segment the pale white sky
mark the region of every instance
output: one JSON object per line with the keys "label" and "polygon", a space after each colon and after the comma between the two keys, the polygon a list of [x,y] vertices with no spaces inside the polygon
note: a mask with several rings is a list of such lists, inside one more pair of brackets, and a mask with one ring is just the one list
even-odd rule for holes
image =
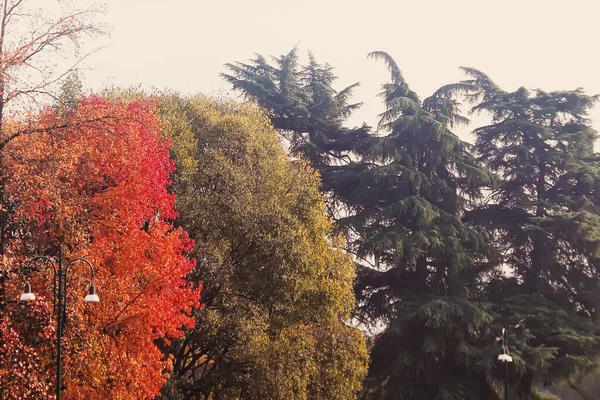
{"label": "pale white sky", "polygon": [[[440,85],[462,79],[458,66],[470,66],[482,70],[506,90],[513,90],[520,86],[549,90],[583,88],[590,94],[600,93],[600,58],[598,54],[600,0],[505,0],[501,1],[469,0],[406,1],[396,0],[253,0],[208,1],[180,0],[109,0],[107,19],[113,34],[105,42],[108,48],[92,57],[86,64],[94,70],[86,73],[86,86],[97,90],[108,83],[119,85],[143,84],[160,88],[167,87],[188,93],[201,92],[213,94],[230,89],[218,76],[226,62],[245,61],[256,53],[279,55],[288,51],[296,44],[304,51],[310,49],[321,62],[328,62],[336,67],[340,87],[359,80],[362,84],[354,97],[366,104],[351,121],[354,125],[365,121],[374,125],[381,106],[375,95],[388,76],[382,63],[366,59],[367,52],[384,49],[395,58],[412,88],[422,97],[429,95]],[[596,129],[600,130],[600,107],[596,107],[592,115]]]}

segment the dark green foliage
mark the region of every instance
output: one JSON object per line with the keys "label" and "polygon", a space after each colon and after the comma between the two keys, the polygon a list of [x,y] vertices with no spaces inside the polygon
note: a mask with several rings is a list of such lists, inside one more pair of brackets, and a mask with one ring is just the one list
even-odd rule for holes
{"label": "dark green foliage", "polygon": [[592,150],[596,135],[585,116],[597,98],[585,95],[582,90],[548,92],[519,89],[511,93],[501,90],[485,75],[477,70],[465,68],[465,72],[472,78],[466,82],[480,87],[470,99],[475,102],[473,112],[488,112],[492,118],[492,124],[475,129],[476,150],[480,160],[497,175],[499,183],[490,194],[487,202],[468,214],[467,219],[489,232],[502,252],[509,278],[498,277],[487,286],[489,296],[499,306],[504,304],[503,318],[524,328],[515,338],[516,354],[521,360],[516,384],[520,398],[528,398],[535,385],[554,382],[597,365],[600,341],[599,320],[600,293],[599,288],[600,223],[597,193],[599,164]]}
{"label": "dark green foliage", "polygon": [[386,53],[376,52],[374,56],[384,58],[391,70],[392,82],[383,86],[387,109],[381,116],[380,129],[389,133],[377,141],[362,158],[363,169],[355,171],[355,178],[350,191],[340,194],[348,208],[348,215],[337,222],[352,233],[350,243],[351,249],[363,259],[375,259],[378,265],[372,266],[361,262],[361,287],[367,317],[371,320],[395,314],[395,303],[402,298],[413,298],[422,294],[465,297],[478,292],[479,275],[492,266],[495,258],[493,250],[479,233],[463,223],[461,218],[471,199],[478,197],[481,188],[490,183],[490,175],[479,166],[469,152],[469,146],[449,130],[450,121],[460,120],[451,88],[443,88],[422,102],[408,87],[393,60]]}
{"label": "dark green foliage", "polygon": [[336,79],[331,66],[319,64],[311,53],[307,65],[301,66],[298,61],[298,51],[295,47],[288,54],[272,58],[274,66],[263,55],[258,55],[248,63],[232,63],[225,65],[232,73],[222,75],[234,88],[248,98],[257,102],[268,111],[273,125],[289,143],[291,155],[305,157],[316,170],[323,171],[329,166],[349,162],[349,154],[364,148],[369,142],[369,128],[365,126],[353,129],[344,128],[343,123],[361,103],[350,104],[351,95],[358,82],[337,92],[332,86]]}
{"label": "dark green foliage", "polygon": [[[299,68],[295,51],[276,59],[273,67],[260,55],[250,64],[227,64],[233,75],[223,75],[237,89],[266,108],[275,127],[289,139],[291,154],[307,157],[321,172],[323,191],[336,207],[329,210],[347,239],[347,250],[356,256],[358,301],[355,316],[366,325],[383,324],[384,330],[372,340],[371,364],[362,396],[370,400],[405,399],[494,399],[503,397],[504,366],[496,359],[501,350],[498,340],[503,327],[508,328],[508,346],[515,361],[510,367],[510,397],[519,400],[550,398],[537,389],[570,378],[597,366],[600,355],[600,156],[592,152],[596,135],[585,115],[596,99],[580,90],[548,92],[521,88],[512,93],[503,91],[482,72],[465,67],[469,80],[444,86],[423,100],[410,88],[395,61],[386,52],[372,52],[369,57],[384,61],[392,79],[382,86],[381,97],[386,107],[380,118],[377,134],[369,136],[367,126],[355,131],[342,128],[346,117],[357,105],[348,104],[352,86],[338,93],[332,87],[331,67],[318,65],[311,56],[309,66]],[[451,130],[470,121],[460,113],[460,98],[470,101],[473,111],[491,115],[492,124],[475,129],[476,141],[474,147],[459,139]]]}
{"label": "dark green foliage", "polygon": [[79,71],[74,70],[67,74],[62,82],[59,94],[55,98],[55,104],[52,106],[56,113],[68,113],[74,111],[77,107],[83,94],[83,86]]}
{"label": "dark green foliage", "polygon": [[359,277],[357,287],[360,302],[356,313],[364,322],[387,321],[388,325],[375,341],[369,375],[363,397],[370,399],[450,399],[493,398],[496,393],[490,380],[498,350],[491,307],[479,301],[486,281],[497,265],[496,253],[483,235],[462,221],[464,213],[481,194],[482,189],[491,184],[491,176],[470,153],[470,147],[450,130],[453,125],[468,122],[459,112],[456,95],[476,89],[472,84],[445,85],[423,101],[409,87],[393,59],[387,53],[375,52],[370,56],[384,60],[391,74],[391,82],[383,85],[381,94],[387,109],[381,115],[379,130],[386,133],[362,157],[363,170],[357,170],[350,190],[340,194],[348,208],[348,215],[337,222],[349,231],[350,248],[358,255]]}
{"label": "dark green foliage", "polygon": [[492,326],[493,317],[487,305],[458,298],[443,299],[438,296],[422,296],[419,300],[403,302],[398,307],[398,312],[385,331],[378,337],[371,354],[373,361],[370,368],[363,399],[497,399],[498,396],[489,377],[497,366],[496,358],[500,350],[499,346],[488,345],[495,342]]}

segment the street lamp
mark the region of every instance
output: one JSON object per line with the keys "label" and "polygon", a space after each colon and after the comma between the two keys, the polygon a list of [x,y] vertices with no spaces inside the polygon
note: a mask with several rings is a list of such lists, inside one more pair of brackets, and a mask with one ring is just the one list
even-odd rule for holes
{"label": "street lamp", "polygon": [[[57,346],[56,361],[57,365],[56,370],[56,400],[60,400],[61,384],[61,369],[62,365],[61,350],[61,341],[63,334],[63,329],[66,322],[67,286],[67,277],[70,266],[77,261],[81,261],[87,264],[91,272],[90,283],[88,289],[88,293],[85,297],[84,301],[88,303],[99,303],[99,298],[93,283],[94,273],[94,269],[91,263],[87,259],[80,257],[67,260],[63,268],[63,262],[62,249],[59,249],[58,265],[52,258],[45,256],[37,256],[31,259],[25,269],[28,272],[35,268],[36,261],[42,261],[52,266],[53,270],[53,286],[54,304],[56,312],[57,330],[56,344]],[[31,286],[28,280],[24,286],[24,290],[20,298],[20,302],[27,302],[36,300],[35,294],[31,290]]]}
{"label": "street lamp", "polygon": [[513,358],[510,355],[507,344],[507,336],[506,328],[502,328],[502,349],[503,353],[498,356],[498,360],[504,363],[505,367],[505,382],[504,388],[505,400],[508,400],[508,364],[513,362]]}

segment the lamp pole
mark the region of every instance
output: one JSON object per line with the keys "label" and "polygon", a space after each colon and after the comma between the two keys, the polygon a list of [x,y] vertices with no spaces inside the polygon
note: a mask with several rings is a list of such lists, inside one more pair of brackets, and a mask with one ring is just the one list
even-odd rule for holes
{"label": "lamp pole", "polygon": [[[41,261],[53,267],[53,292],[54,306],[56,313],[57,332],[56,339],[56,400],[60,400],[61,394],[62,352],[62,343],[63,329],[66,322],[67,300],[67,280],[69,268],[74,262],[81,261],[88,265],[91,275],[87,294],[84,301],[88,303],[95,303],[99,302],[99,298],[95,291],[95,287],[93,283],[94,273],[94,269],[91,263],[86,259],[82,257],[75,258],[65,261],[62,254],[62,248],[59,249],[58,264],[52,258],[45,256],[37,256],[31,259],[25,269],[28,272],[35,268],[36,262]],[[25,284],[24,291],[20,298],[20,301],[27,302],[35,300],[35,295],[31,290],[31,286],[28,280]]]}
{"label": "lamp pole", "polygon": [[514,362],[508,350],[507,341],[507,331],[505,326],[502,330],[502,347],[503,353],[498,356],[498,360],[504,363],[505,368],[504,391],[504,396],[505,400],[508,400],[508,374],[509,370],[508,365],[509,363]]}
{"label": "lamp pole", "polygon": [[[504,361],[505,371],[505,376],[504,385],[505,391],[504,389],[505,395],[505,400],[508,400],[508,361],[506,361],[505,363]],[[504,339],[506,339],[506,333],[505,331],[505,335]]]}

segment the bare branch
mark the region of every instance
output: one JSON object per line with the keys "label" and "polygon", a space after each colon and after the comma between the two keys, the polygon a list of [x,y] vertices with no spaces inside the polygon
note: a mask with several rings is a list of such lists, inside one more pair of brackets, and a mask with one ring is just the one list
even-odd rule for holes
{"label": "bare branch", "polygon": [[81,121],[73,122],[68,122],[61,124],[40,127],[36,128],[32,128],[20,130],[8,136],[1,141],[0,142],[0,151],[2,151],[10,141],[20,136],[46,132],[50,131],[76,127],[83,126],[90,126],[92,123],[97,122],[111,120],[116,120],[120,118],[118,116],[110,115],[105,115],[103,116],[97,117]]}
{"label": "bare branch", "polygon": [[9,17],[13,14],[14,10],[22,4],[23,0],[19,0],[16,2],[6,11],[7,1],[5,1],[5,14],[8,18]]}
{"label": "bare branch", "polygon": [[[71,66],[62,73],[56,77],[48,76],[36,85],[28,89],[16,90],[8,94],[4,99],[4,105],[8,104],[13,99],[22,94],[34,93],[43,94],[53,98],[53,99],[58,100],[58,98],[45,88],[47,88],[59,82],[69,74],[77,69],[78,66],[90,56],[103,48],[102,46],[89,52],[80,58]],[[29,66],[33,69],[36,67]]]}

